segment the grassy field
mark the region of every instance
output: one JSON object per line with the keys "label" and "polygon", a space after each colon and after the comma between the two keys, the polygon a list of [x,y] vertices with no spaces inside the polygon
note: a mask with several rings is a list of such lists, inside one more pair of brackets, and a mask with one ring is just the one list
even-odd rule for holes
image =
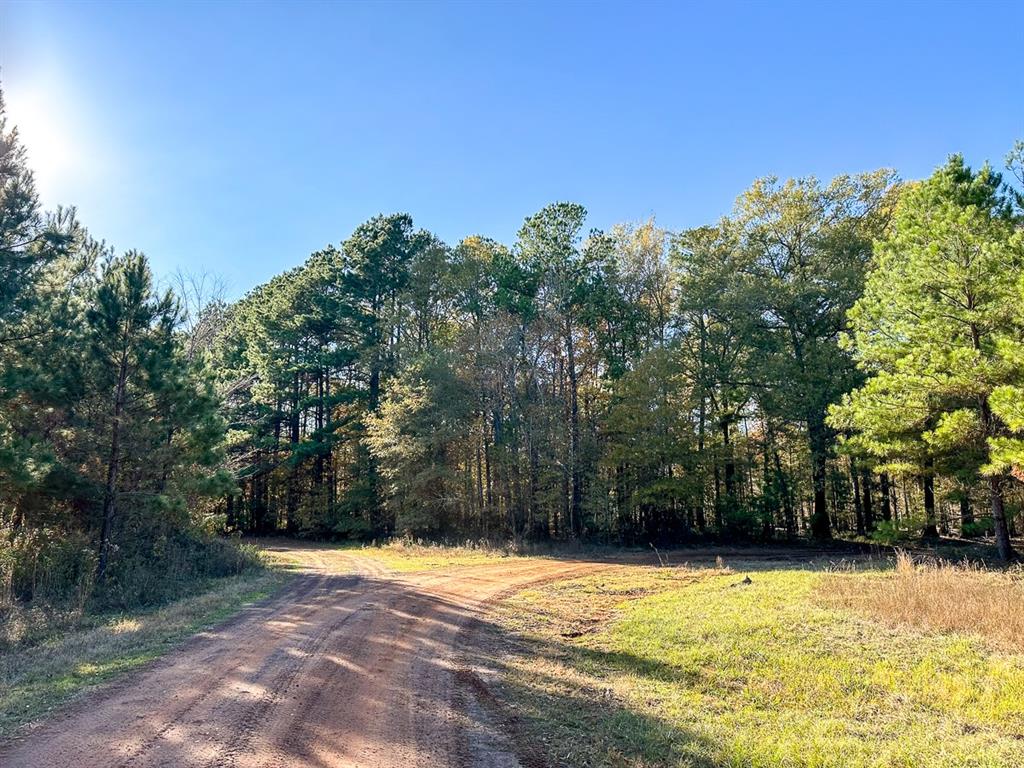
{"label": "grassy field", "polygon": [[89,689],[149,662],[203,629],[220,622],[247,605],[274,593],[289,577],[280,571],[263,571],[217,580],[206,591],[159,608],[125,614],[90,617],[86,625],[75,630],[58,634],[46,641],[0,654],[0,739],[9,736],[18,726],[36,719]]}
{"label": "grassy field", "polygon": [[[762,565],[746,572],[738,562],[734,569],[628,568],[522,592],[497,609],[493,619],[507,649],[498,693],[512,705],[506,715],[529,764],[592,766],[805,766],[880,767],[987,766],[995,768],[1024,765],[1024,636],[1002,626],[1005,604],[1024,605],[1020,575],[993,574],[975,569],[916,569],[908,565],[884,572],[828,572],[812,568],[775,569]],[[1012,591],[988,613],[957,610],[957,601],[991,592],[993,586]]]}

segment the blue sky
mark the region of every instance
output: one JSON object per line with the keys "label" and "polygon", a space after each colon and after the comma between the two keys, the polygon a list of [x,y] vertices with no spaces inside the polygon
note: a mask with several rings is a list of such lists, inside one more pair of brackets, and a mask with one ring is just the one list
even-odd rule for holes
{"label": "blue sky", "polygon": [[1015,138],[1024,138],[1024,3],[806,3],[270,4],[266,3],[0,3],[0,69],[11,118],[22,126],[46,205],[75,204],[90,231],[121,249],[141,248],[163,275],[178,267],[222,274],[234,296],[303,260],[313,249],[344,239],[359,222],[379,212],[403,211],[450,243],[475,232],[511,243],[523,218],[551,201],[571,199],[588,206],[592,227],[655,216],[664,227],[679,228],[707,223],[728,212],[736,195],[758,176],[832,175],[891,166],[906,178],[923,176],[953,151],[999,164]]}

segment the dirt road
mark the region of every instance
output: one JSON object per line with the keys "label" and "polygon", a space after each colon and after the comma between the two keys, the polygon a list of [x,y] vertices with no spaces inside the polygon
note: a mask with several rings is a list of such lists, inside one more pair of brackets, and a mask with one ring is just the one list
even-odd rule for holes
{"label": "dirt road", "polygon": [[532,583],[590,572],[602,565],[567,561],[519,560],[416,574],[394,575],[371,559],[351,557],[352,575],[336,575],[317,568],[315,556],[309,569],[273,600],[249,609],[219,628],[202,634],[154,664],[111,687],[87,697],[69,711],[0,753],[2,768],[122,768],[210,766],[239,768],[372,766],[403,768],[418,766],[517,765],[513,756],[478,731],[491,727],[465,706],[457,669],[468,626],[481,617],[486,603],[504,592]]}

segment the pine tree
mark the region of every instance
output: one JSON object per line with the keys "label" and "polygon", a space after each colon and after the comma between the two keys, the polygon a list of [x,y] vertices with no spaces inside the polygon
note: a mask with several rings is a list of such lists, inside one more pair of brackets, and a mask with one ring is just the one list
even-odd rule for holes
{"label": "pine tree", "polygon": [[542,277],[538,296],[541,300],[541,311],[546,313],[561,341],[568,391],[567,424],[569,439],[564,463],[568,488],[566,524],[573,536],[581,535],[583,528],[582,468],[579,390],[579,370],[577,358],[578,321],[587,298],[587,279],[594,263],[595,252],[582,247],[582,232],[587,210],[576,203],[555,203],[526,219],[518,235],[518,252],[525,262],[536,265]]}
{"label": "pine tree", "polygon": [[[45,214],[40,207],[33,177],[15,127],[9,128],[0,91],[0,518],[12,515],[18,524],[35,514],[46,515],[48,474],[56,468],[54,452],[43,431],[50,430],[74,396],[77,351],[75,336],[81,320],[83,283],[88,282],[90,268],[101,249],[79,227],[71,210],[59,210],[54,214]],[[52,413],[44,422],[39,415],[44,412]]]}
{"label": "pine tree", "polygon": [[[156,294],[147,262],[142,254],[132,251],[120,257],[110,258],[104,263],[86,319],[88,347],[85,360],[85,373],[88,383],[86,397],[92,404],[91,420],[92,434],[103,448],[98,570],[98,579],[104,579],[116,541],[122,495],[131,484],[135,492],[158,492],[168,458],[157,462],[152,452],[168,440],[170,426],[159,411],[158,401],[172,389],[176,363],[174,330],[178,317],[176,304],[170,293]],[[151,470],[161,466],[160,478],[140,471],[144,466]]]}
{"label": "pine tree", "polygon": [[[936,454],[957,452],[980,457],[975,470],[985,472],[991,511],[1001,558],[1013,557],[1004,507],[1005,468],[999,460],[985,467],[990,443],[1006,435],[1001,387],[1019,380],[1024,370],[999,351],[999,341],[1015,327],[1024,263],[1024,240],[998,174],[986,167],[975,173],[955,155],[926,181],[909,185],[901,192],[890,234],[879,242],[864,294],[850,312],[852,331],[847,343],[870,380],[848,398],[836,416],[862,432],[871,451],[883,457],[915,452],[925,464]],[[893,441],[896,434],[905,434],[902,445]]]}

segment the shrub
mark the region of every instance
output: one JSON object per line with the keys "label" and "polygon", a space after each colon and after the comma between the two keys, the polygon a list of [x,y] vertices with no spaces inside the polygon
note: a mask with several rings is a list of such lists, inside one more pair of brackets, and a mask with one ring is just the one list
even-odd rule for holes
{"label": "shrub", "polygon": [[113,549],[105,580],[96,584],[97,557],[95,543],[84,533],[46,527],[40,528],[0,529],[0,649],[34,642],[65,628],[80,624],[88,613],[129,609],[167,602],[198,591],[207,580],[239,574],[263,566],[263,556],[255,546],[195,531],[177,531],[153,537],[140,536],[129,538]]}
{"label": "shrub", "polygon": [[985,519],[962,525],[961,535],[966,538],[979,538],[994,535],[994,524],[991,518]]}
{"label": "shrub", "polygon": [[28,642],[81,620],[93,591],[96,560],[88,539],[83,535],[52,528],[0,530],[0,650]]}
{"label": "shrub", "polygon": [[173,532],[148,540],[143,539],[122,547],[112,557],[107,577],[96,593],[95,602],[98,608],[124,608],[159,604],[193,592],[206,580],[239,574],[251,569],[262,567],[262,556],[254,546],[223,538],[195,532]]}
{"label": "shrub", "polygon": [[10,605],[16,600],[83,607],[92,591],[96,562],[94,552],[87,537],[81,534],[53,528],[39,528],[5,532],[0,541],[0,605]]}
{"label": "shrub", "polygon": [[899,521],[880,521],[871,535],[872,540],[885,545],[893,545],[919,538],[924,524],[924,517],[903,518]]}

